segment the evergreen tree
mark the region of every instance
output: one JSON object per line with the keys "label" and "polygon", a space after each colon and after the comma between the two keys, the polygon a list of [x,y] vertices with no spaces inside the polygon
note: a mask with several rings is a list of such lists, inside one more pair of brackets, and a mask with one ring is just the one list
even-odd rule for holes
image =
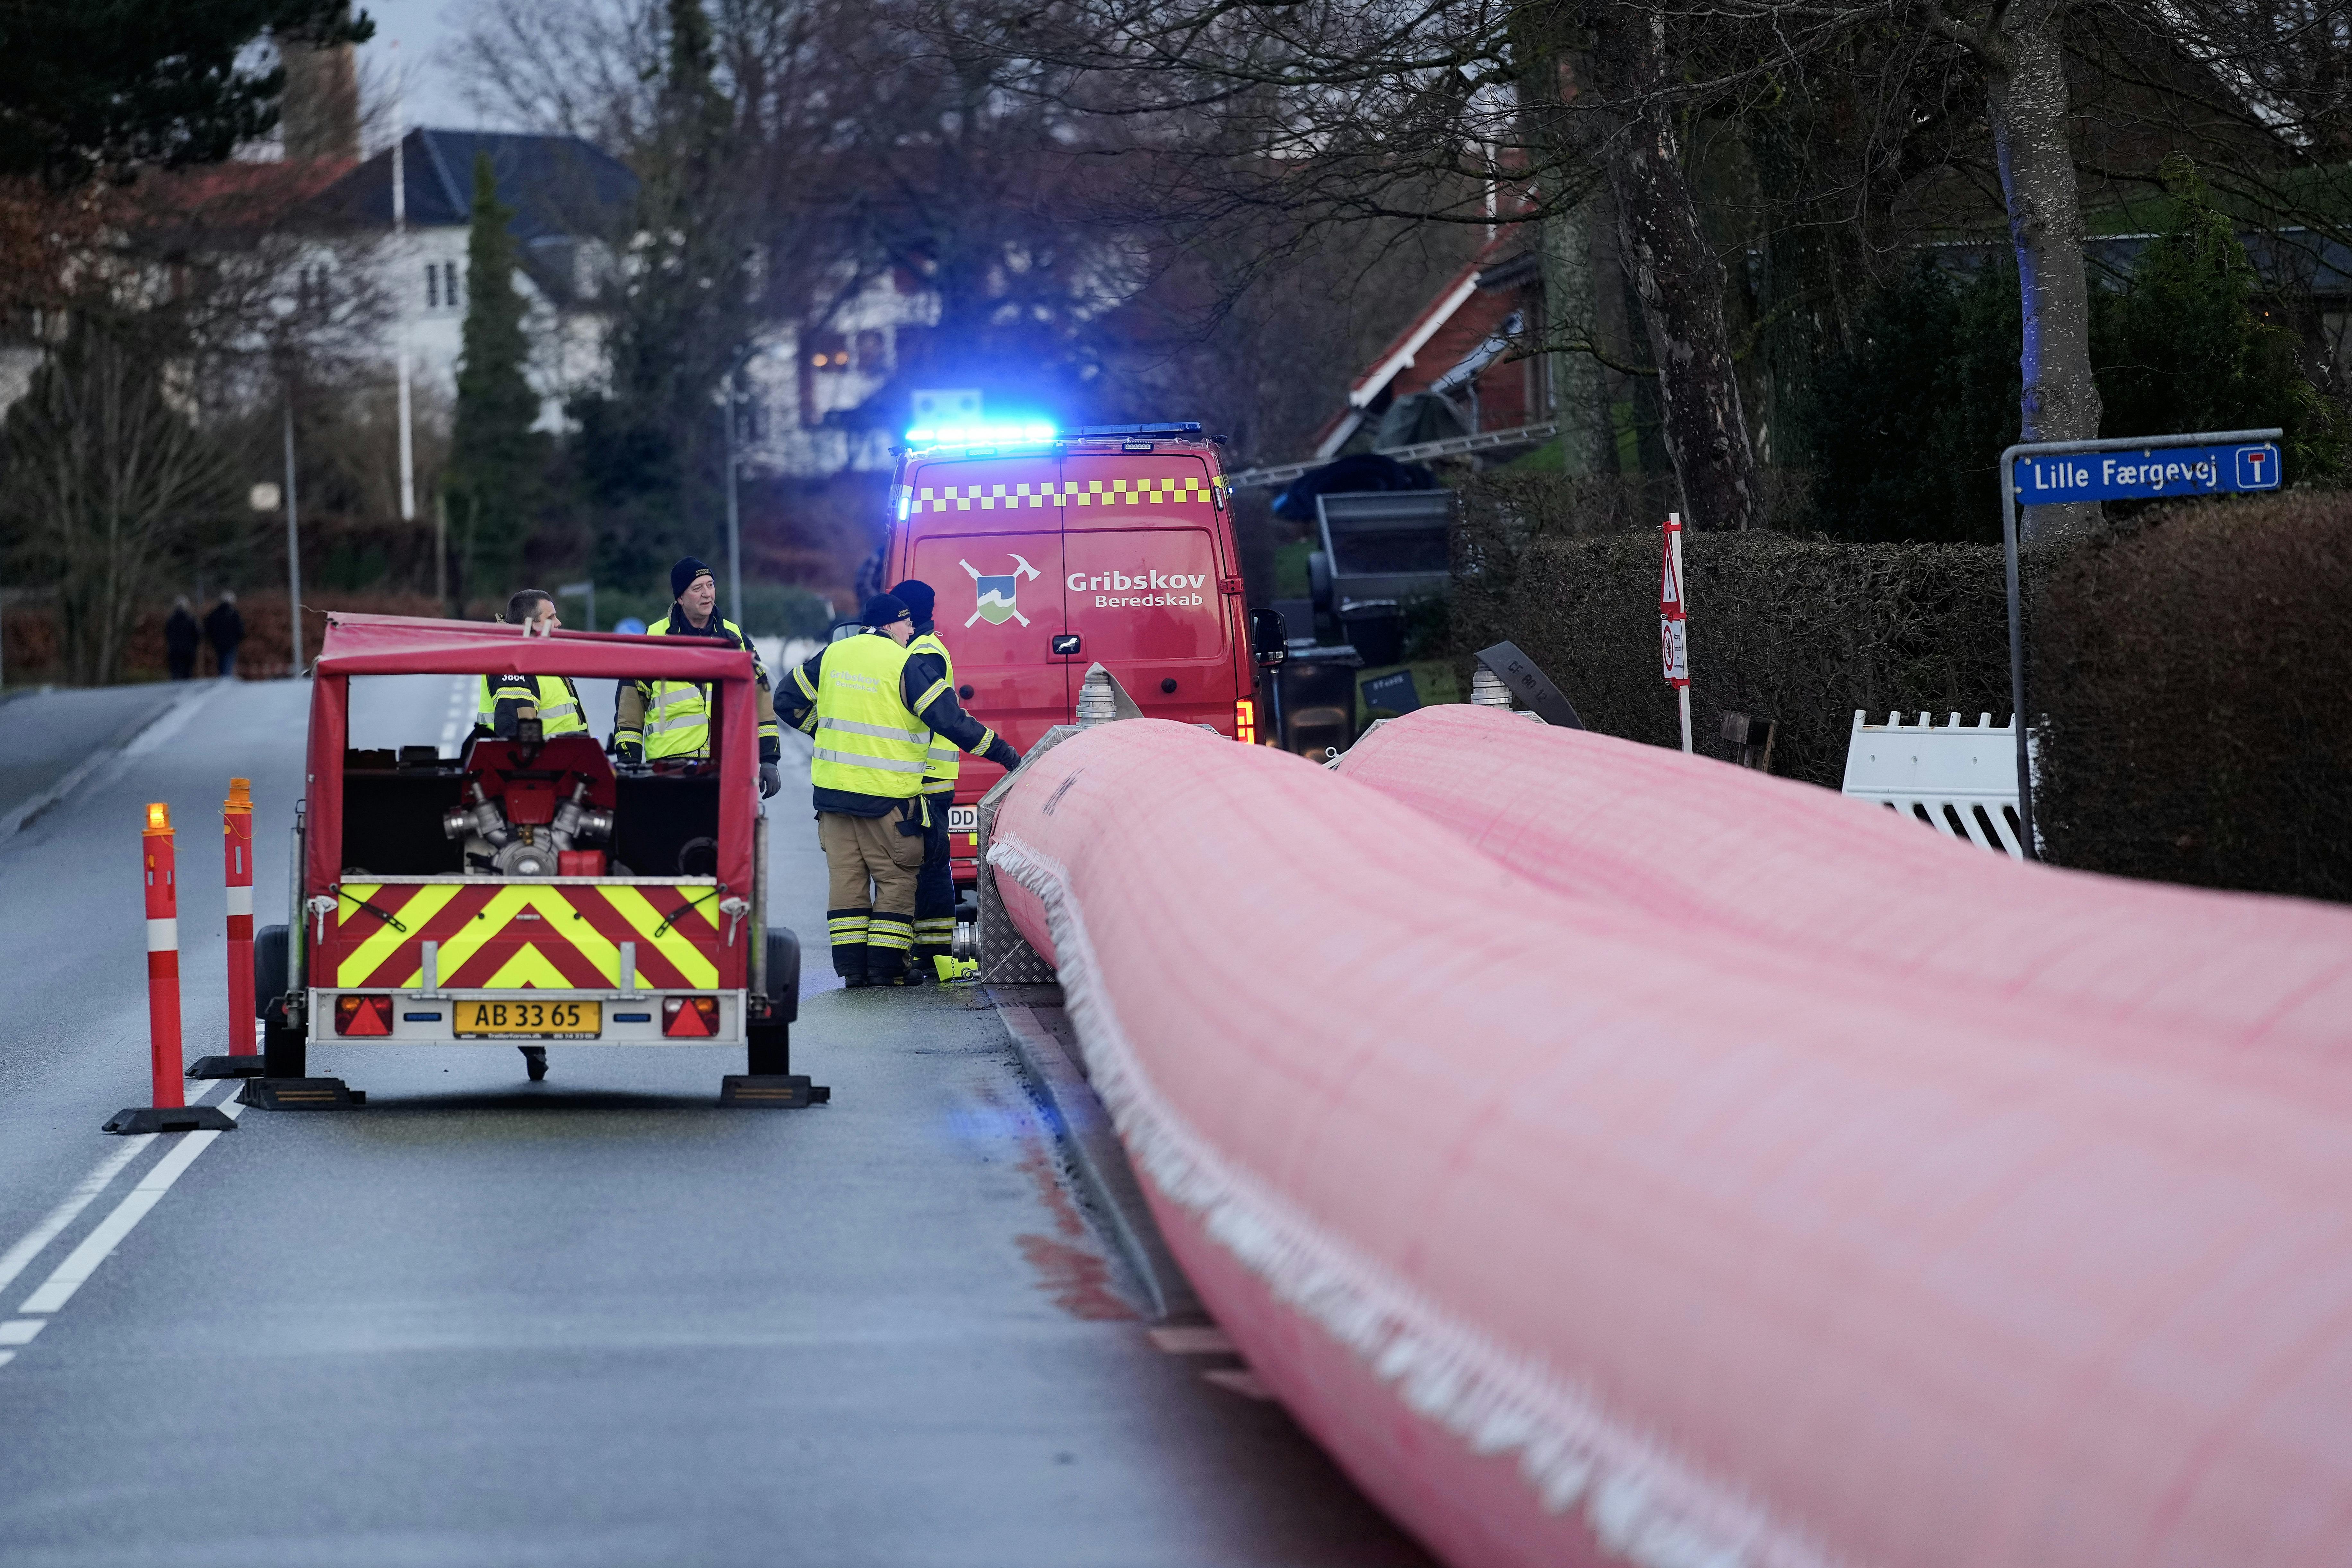
{"label": "evergreen tree", "polygon": [[2128,437],[2277,426],[2287,430],[2287,472],[2297,479],[2332,475],[2342,468],[2342,437],[2335,416],[2301,371],[2295,338],[2273,320],[2262,300],[2263,285],[2226,213],[2215,206],[2192,162],[2175,153],[2160,171],[2172,199],[2172,219],[2138,257],[2123,289],[2095,298],[2095,348],[2105,409],[2102,436]]}
{"label": "evergreen tree", "polygon": [[445,482],[453,555],[452,595],[461,606],[469,592],[502,595],[518,569],[544,460],[543,439],[534,429],[541,401],[524,375],[529,346],[523,325],[524,303],[514,285],[516,246],[509,229],[514,211],[499,204],[492,165],[487,153],[477,153],[467,253],[467,296],[451,448]]}
{"label": "evergreen tree", "polygon": [[652,134],[630,159],[641,181],[615,314],[608,339],[611,370],[608,387],[575,399],[568,411],[581,428],[572,444],[583,509],[594,527],[598,577],[630,584],[657,582],[681,551],[709,554],[722,505],[724,430],[717,400],[720,381],[751,330],[745,257],[751,243],[753,195],[734,161],[733,108],[717,82],[712,27],[698,0],[667,0],[667,58]]}
{"label": "evergreen tree", "polygon": [[1999,452],[2016,440],[2020,424],[2019,295],[2013,265],[1997,258],[1963,282],[1924,257],[1909,274],[1869,300],[1858,315],[1853,349],[1825,357],[1811,391],[1813,500],[1819,526],[1837,537],[1867,541],[1998,541],[2000,522],[1996,465]]}

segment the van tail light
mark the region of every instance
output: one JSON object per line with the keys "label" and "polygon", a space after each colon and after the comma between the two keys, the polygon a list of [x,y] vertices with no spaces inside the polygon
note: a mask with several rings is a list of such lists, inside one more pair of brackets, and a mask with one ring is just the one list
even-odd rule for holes
{"label": "van tail light", "polygon": [[712,996],[670,996],[664,999],[664,1035],[672,1037],[712,1037],[719,1032],[719,1009],[717,998]]}
{"label": "van tail light", "polygon": [[335,1009],[335,1029],[338,1036],[359,1037],[386,1037],[392,1033],[393,998],[387,994],[347,994],[338,995]]}
{"label": "van tail light", "polygon": [[1245,698],[1235,700],[1235,739],[1241,743],[1255,744],[1256,741],[1255,700]]}

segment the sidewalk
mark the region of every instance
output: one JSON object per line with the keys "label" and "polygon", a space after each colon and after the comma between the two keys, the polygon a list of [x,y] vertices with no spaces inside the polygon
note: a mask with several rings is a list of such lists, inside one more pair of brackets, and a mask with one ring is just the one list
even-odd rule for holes
{"label": "sidewalk", "polygon": [[36,690],[10,698],[1,708],[10,742],[0,757],[0,821],[45,793],[93,754],[115,751],[176,703],[191,700],[212,687],[211,681],[163,682],[114,687]]}

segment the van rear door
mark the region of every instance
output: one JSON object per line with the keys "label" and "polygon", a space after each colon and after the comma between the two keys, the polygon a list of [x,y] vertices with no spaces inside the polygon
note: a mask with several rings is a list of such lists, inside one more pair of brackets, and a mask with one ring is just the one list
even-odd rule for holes
{"label": "van rear door", "polygon": [[1236,696],[1231,619],[1220,580],[1237,569],[1223,559],[1221,521],[1206,465],[1197,454],[1174,448],[1149,453],[1071,453],[1063,459],[1066,626],[1082,638],[1072,678],[1101,662],[1151,717],[1234,730]]}
{"label": "van rear door", "polygon": [[[1065,663],[1052,656],[1053,637],[1065,631],[1063,516],[1052,457],[921,459],[909,465],[905,479],[907,551],[903,574],[933,586],[937,630],[951,653],[963,707],[1023,751],[1067,715],[1071,700]],[[974,798],[1002,773],[978,758],[963,758],[960,798]]]}

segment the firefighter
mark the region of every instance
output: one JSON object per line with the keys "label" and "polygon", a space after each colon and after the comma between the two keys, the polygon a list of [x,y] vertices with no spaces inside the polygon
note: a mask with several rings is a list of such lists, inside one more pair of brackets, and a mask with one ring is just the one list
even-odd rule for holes
{"label": "firefighter", "polygon": [[[589,731],[576,687],[569,677],[506,675],[496,678],[482,675],[474,736],[514,739],[518,721],[526,710],[534,710],[541,722],[543,739]],[[502,619],[509,624],[529,626],[538,636],[551,633],[562,625],[553,597],[541,590],[526,588],[511,595]],[[543,1081],[549,1070],[545,1047],[520,1046],[530,1082]]]}
{"label": "firefighter", "polygon": [[[705,684],[670,680],[624,681],[618,690],[614,750],[618,761],[633,764],[671,760],[698,760],[709,758],[709,689]],[[757,650],[740,627],[715,614],[716,583],[709,566],[690,556],[677,562],[670,574],[675,602],[668,615],[647,628],[646,636],[703,637],[751,650],[756,681],[761,791],[771,797],[781,788],[781,737],[770,681]]]}
{"label": "firefighter", "polygon": [[[494,678],[485,674],[480,679],[475,735],[513,739],[523,709],[535,709],[544,739],[590,731],[576,687],[569,677],[507,675]],[[523,589],[510,596],[503,619],[510,624],[530,626],[539,635],[550,634],[562,625],[553,598],[542,590]]]}
{"label": "firefighter", "polygon": [[848,987],[902,984],[913,940],[918,874],[923,862],[929,806],[925,780],[935,736],[1010,769],[1020,760],[1010,745],[961,710],[936,658],[910,657],[908,645],[916,634],[907,604],[889,595],[874,595],[860,616],[868,630],[834,642],[797,668],[784,696],[784,718],[813,735],[814,802],[830,875],[827,921],[835,970]]}
{"label": "firefighter", "polygon": [[[936,975],[935,959],[951,956],[954,935],[956,896],[951,869],[948,814],[957,788],[961,752],[945,736],[934,734],[929,741],[925,778],[925,805],[928,816],[923,863],[919,873],[910,976],[918,984]],[[933,616],[936,596],[933,587],[919,580],[908,579],[889,589],[890,595],[908,605],[915,634],[908,643],[910,675],[921,662],[920,683],[927,689],[931,679],[943,679],[951,690],[956,685],[951,656],[937,634]]]}

